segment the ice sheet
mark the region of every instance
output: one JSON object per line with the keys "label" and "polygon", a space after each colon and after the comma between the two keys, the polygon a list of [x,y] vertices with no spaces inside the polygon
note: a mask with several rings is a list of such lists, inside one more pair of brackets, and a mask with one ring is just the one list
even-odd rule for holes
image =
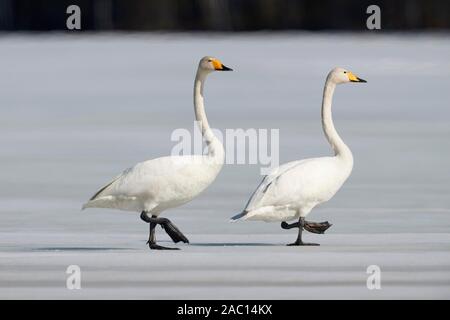
{"label": "ice sheet", "polygon": [[[305,33],[265,34],[232,35],[147,34],[85,35],[1,35],[0,43],[0,298],[146,298],[256,298],[279,299],[338,298],[450,298],[450,128],[449,124],[450,42],[445,35],[394,35],[313,34]],[[177,252],[149,252],[145,244],[148,228],[136,214],[101,209],[80,211],[82,203],[119,172],[139,161],[169,154],[175,143],[169,140],[174,128],[193,129],[192,94],[193,77],[198,59],[207,54],[216,56],[236,71],[211,75],[206,86],[206,108],[211,125],[216,128],[280,128],[280,162],[331,154],[320,127],[320,103],[324,78],[332,67],[341,66],[368,80],[368,84],[339,86],[333,106],[336,128],[354,152],[355,166],[351,178],[331,201],[315,209],[309,218],[314,221],[328,220],[334,224],[326,235],[307,235],[308,240],[322,243],[320,248],[288,248],[283,245],[294,240],[295,230],[283,231],[278,224],[251,222],[229,224],[227,219],[241,210],[261,178],[258,165],[226,165],[214,184],[202,195],[187,205],[167,212],[167,216],[190,238],[192,244]],[[80,265],[82,272],[82,290],[67,290],[65,269],[71,264]],[[373,264],[380,266],[382,273],[382,290],[368,290],[366,268]],[[167,237],[159,228],[157,236],[166,242]]]}

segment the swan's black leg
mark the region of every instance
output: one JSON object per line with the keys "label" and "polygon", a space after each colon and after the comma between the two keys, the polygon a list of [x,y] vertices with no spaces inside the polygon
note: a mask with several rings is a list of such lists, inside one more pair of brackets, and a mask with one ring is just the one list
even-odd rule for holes
{"label": "swan's black leg", "polygon": [[155,231],[157,224],[153,222],[152,222],[150,223],[149,224],[149,238],[147,244],[154,243],[156,243]]}
{"label": "swan's black leg", "polygon": [[[294,243],[288,244],[288,246],[317,246],[320,244],[312,243],[306,243],[302,241],[302,232],[305,225],[305,220],[302,216],[301,218],[300,216],[298,224],[298,230],[299,228],[297,239]],[[284,226],[289,226],[287,223]],[[283,223],[282,226],[283,227]]]}
{"label": "swan's black leg", "polygon": [[140,216],[142,220],[150,224],[149,239],[147,243],[151,249],[160,250],[179,250],[179,248],[170,248],[161,246],[156,243],[155,229],[158,224],[162,227],[175,243],[182,241],[186,243],[189,243],[188,239],[184,236],[178,228],[169,220],[165,218],[159,218],[153,214],[150,218],[147,213],[148,212],[143,211]]}
{"label": "swan's black leg", "polygon": [[285,229],[298,228],[299,226],[299,222],[291,223],[293,224],[288,224],[287,222],[283,221],[281,224],[281,228]]}
{"label": "swan's black leg", "polygon": [[[157,250],[179,250],[179,248],[170,248],[161,246],[156,243],[155,231],[157,224],[158,223],[152,222],[149,223],[150,227],[149,238],[147,244],[148,244],[150,249]],[[151,217],[156,217],[154,216],[153,216]]]}

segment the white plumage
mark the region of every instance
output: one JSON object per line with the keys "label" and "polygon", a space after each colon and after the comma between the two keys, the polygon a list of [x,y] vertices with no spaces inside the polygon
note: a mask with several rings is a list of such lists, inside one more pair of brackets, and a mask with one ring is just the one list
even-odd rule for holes
{"label": "white plumage", "polygon": [[315,206],[332,198],[342,185],[350,174],[352,169],[352,165],[351,161],[346,162],[341,159],[333,157],[323,157],[321,158],[314,158],[290,162],[278,167],[265,177],[255,192],[250,199],[245,209],[247,213],[242,219],[247,220],[280,221],[288,221],[302,217],[306,217]]}
{"label": "white plumage", "polygon": [[322,107],[322,123],[324,132],[327,139],[334,151],[335,155],[331,157],[323,157],[306,159],[287,163],[276,168],[264,178],[249,200],[243,212],[233,217],[232,220],[288,221],[295,219],[300,219],[299,224],[304,223],[304,219],[315,206],[331,199],[340,188],[352,172],[353,164],[353,157],[350,150],[341,139],[336,131],[333,123],[331,109],[333,95],[336,84],[351,82],[365,82],[365,80],[359,79],[350,72],[341,68],[335,68],[328,75],[324,89]]}
{"label": "white plumage", "polygon": [[164,210],[177,207],[188,202],[197,196],[213,182],[220,171],[224,162],[219,159],[209,159],[205,156],[168,156],[145,161],[137,164],[133,167],[126,170],[98,192],[82,208],[110,208],[128,211],[145,211],[157,216]]}
{"label": "white plumage", "polygon": [[[141,218],[150,224],[157,223],[163,225],[169,234],[167,227],[174,228],[168,219],[161,220],[153,219],[159,216],[162,211],[171,208],[177,207],[190,201],[197,196],[213,182],[223,166],[224,160],[224,152],[222,144],[214,135],[209,125],[204,108],[203,97],[203,91],[204,83],[208,74],[214,71],[223,71],[232,70],[223,65],[220,61],[212,57],[205,57],[200,60],[194,84],[194,107],[196,120],[208,147],[208,154],[204,155],[172,156],[158,158],[141,162],[126,170],[101,189],[85,204],[82,208],[110,208],[131,211],[142,212]],[[155,244],[151,229],[149,243],[152,249],[166,249]],[[188,242],[181,233],[180,237],[173,240]],[[177,228],[175,233],[179,232]]]}

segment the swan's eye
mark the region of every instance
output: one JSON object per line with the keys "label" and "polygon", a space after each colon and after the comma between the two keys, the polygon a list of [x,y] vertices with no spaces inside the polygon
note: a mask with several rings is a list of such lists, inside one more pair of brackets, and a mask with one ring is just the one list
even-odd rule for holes
{"label": "swan's eye", "polygon": [[344,71],[344,74],[348,73],[346,72],[348,71]]}
{"label": "swan's eye", "polygon": [[209,59],[208,62],[212,62],[212,59]]}

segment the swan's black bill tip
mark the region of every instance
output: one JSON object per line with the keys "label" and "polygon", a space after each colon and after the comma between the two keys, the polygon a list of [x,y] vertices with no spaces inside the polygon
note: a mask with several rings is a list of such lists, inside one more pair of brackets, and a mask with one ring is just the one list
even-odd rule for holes
{"label": "swan's black bill tip", "polygon": [[223,67],[217,71],[232,71],[234,70],[224,65],[220,66]]}
{"label": "swan's black bill tip", "polygon": [[353,80],[350,82],[354,82],[367,83],[367,81],[363,79],[357,77],[356,80]]}

